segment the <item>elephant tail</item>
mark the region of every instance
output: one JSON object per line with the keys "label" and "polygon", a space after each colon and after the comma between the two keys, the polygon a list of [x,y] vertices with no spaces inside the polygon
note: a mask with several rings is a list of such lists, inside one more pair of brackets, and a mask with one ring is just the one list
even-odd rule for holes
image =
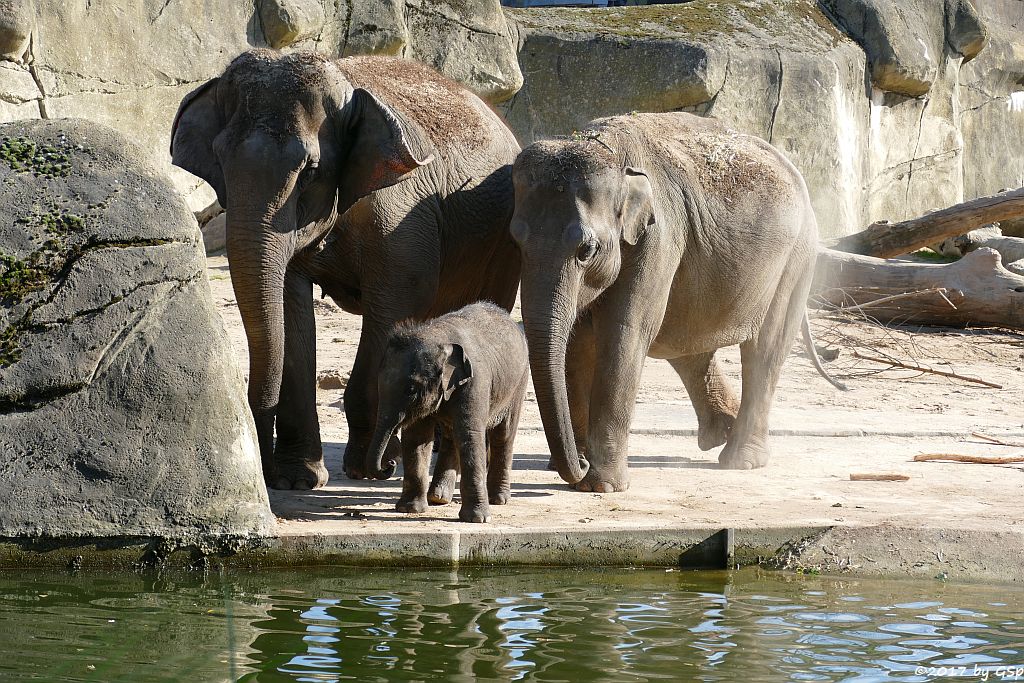
{"label": "elephant tail", "polygon": [[803,315],[802,324],[802,336],[813,365],[820,375],[826,379],[831,384],[838,389],[844,391],[848,390],[848,387],[834,378],[830,374],[824,367],[816,349],[810,328],[808,315],[805,308]]}

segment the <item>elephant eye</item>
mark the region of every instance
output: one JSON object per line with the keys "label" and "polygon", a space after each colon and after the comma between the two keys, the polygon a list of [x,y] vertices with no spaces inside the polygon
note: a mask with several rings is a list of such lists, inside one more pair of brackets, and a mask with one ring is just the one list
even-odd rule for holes
{"label": "elephant eye", "polygon": [[586,240],[578,248],[576,258],[581,263],[585,263],[592,259],[596,255],[599,250],[599,243],[595,240]]}
{"label": "elephant eye", "polygon": [[319,166],[310,164],[306,166],[300,173],[298,180],[298,184],[300,188],[306,186],[314,180],[317,176],[319,171]]}

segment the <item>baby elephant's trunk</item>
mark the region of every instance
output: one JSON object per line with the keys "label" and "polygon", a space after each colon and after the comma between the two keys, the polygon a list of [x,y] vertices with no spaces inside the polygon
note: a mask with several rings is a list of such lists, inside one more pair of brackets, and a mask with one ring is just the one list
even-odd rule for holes
{"label": "baby elephant's trunk", "polygon": [[389,425],[384,419],[378,419],[378,421],[373,438],[367,453],[367,476],[374,479],[385,480],[393,476],[396,466],[395,460],[389,460],[386,464],[383,462],[387,448],[392,436],[398,425]]}

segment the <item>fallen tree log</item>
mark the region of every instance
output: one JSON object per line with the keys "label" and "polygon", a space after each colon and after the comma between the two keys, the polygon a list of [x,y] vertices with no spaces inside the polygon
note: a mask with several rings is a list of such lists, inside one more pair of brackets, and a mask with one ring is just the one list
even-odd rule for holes
{"label": "fallen tree log", "polygon": [[877,222],[862,231],[833,241],[829,246],[840,251],[882,258],[898,256],[938,243],[947,238],[963,234],[989,223],[1024,217],[1024,187],[992,196],[975,199],[915,218],[897,223]]}
{"label": "fallen tree log", "polygon": [[[1019,274],[1024,274],[1024,238],[1003,236],[998,227],[991,230],[983,229],[971,231],[952,240],[954,248],[953,252],[962,255],[981,248],[989,248],[999,252],[1004,266],[1007,270]],[[950,240],[945,240],[942,245],[948,244]]]}
{"label": "fallen tree log", "polygon": [[[871,317],[881,322],[961,327],[976,326],[1024,330],[1024,277],[1003,268],[999,253],[986,247],[973,251],[954,263],[940,264],[888,260],[821,248],[819,252],[812,302],[839,307],[863,307],[872,302],[879,302],[867,309]],[[896,296],[919,291],[921,296]],[[886,297],[894,297],[887,301],[877,301]]]}

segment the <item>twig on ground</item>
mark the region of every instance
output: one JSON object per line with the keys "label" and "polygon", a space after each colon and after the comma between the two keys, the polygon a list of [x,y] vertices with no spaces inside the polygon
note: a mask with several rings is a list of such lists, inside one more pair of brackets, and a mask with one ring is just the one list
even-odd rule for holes
{"label": "twig on ground", "polygon": [[910,479],[909,475],[886,473],[850,473],[850,481],[906,481]]}
{"label": "twig on ground", "polygon": [[951,307],[956,308],[945,295],[947,290],[944,288],[929,288],[931,289],[917,290],[887,296],[860,304],[843,305],[825,309],[821,312],[816,313],[814,317],[837,313],[850,313],[856,311],[863,311],[863,309],[874,306],[890,303],[894,301],[923,295],[937,293],[944,298]]}
{"label": "twig on ground", "polygon": [[906,363],[893,359],[887,359],[870,356],[854,350],[852,355],[857,358],[920,372],[958,379],[965,381],[979,384],[993,388],[1002,389],[1004,386],[974,377],[963,375],[953,372],[938,370],[924,366]]}
{"label": "twig on ground", "polygon": [[970,435],[998,445],[1013,447],[1020,447],[1024,448],[1024,442],[1007,441],[978,432],[972,432]]}
{"label": "twig on ground", "polygon": [[1020,456],[999,457],[981,456],[975,456],[956,454],[933,453],[931,454],[922,454],[914,456],[913,460],[916,462],[939,461],[944,461],[977,464],[1003,464],[1024,463],[1024,455]]}

